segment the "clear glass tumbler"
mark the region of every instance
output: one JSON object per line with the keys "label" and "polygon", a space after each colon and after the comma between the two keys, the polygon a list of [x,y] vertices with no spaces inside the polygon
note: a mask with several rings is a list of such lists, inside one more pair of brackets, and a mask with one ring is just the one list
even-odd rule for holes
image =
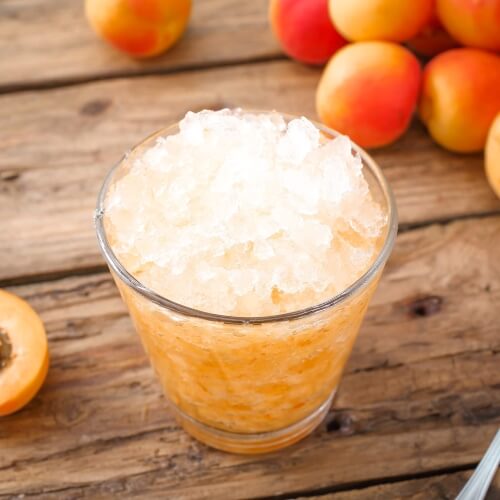
{"label": "clear glass tumbler", "polygon": [[[388,221],[376,259],[362,276],[344,291],[322,303],[289,313],[263,317],[234,317],[208,313],[173,302],[149,289],[131,275],[113,252],[106,230],[105,198],[110,187],[127,169],[132,159],[154,144],[157,137],[178,133],[176,124],[151,136],[128,153],[108,174],[99,194],[95,221],[99,245],[169,402],[184,429],[197,439],[215,448],[238,453],[262,453],[288,446],[310,433],[321,421],[328,411],[369,303],[393,246],[397,230],[397,215],[393,195],[379,167],[361,148],[353,146],[363,160],[363,171],[373,196],[387,212]],[[337,137],[337,132],[316,123],[325,141]],[[286,122],[297,117],[284,115]]]}

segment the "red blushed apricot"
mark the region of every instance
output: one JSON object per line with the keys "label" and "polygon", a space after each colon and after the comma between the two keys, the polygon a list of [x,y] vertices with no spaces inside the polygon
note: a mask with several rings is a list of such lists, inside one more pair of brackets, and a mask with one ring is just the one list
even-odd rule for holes
{"label": "red blushed apricot", "polygon": [[419,104],[419,114],[433,139],[444,148],[457,152],[470,152],[479,151],[484,148],[488,131],[493,119],[500,110],[500,57],[490,52],[469,48],[452,49],[439,55],[427,64],[424,70],[422,91]]}
{"label": "red blushed apricot", "polygon": [[431,16],[433,7],[433,0],[414,0],[410,1],[400,0],[329,0],[329,8],[330,16],[337,30],[346,38],[353,41],[380,40],[397,42],[406,41],[418,34],[428,22]]}
{"label": "red blushed apricot", "polygon": [[412,50],[421,55],[431,57],[450,49],[458,47],[458,43],[453,39],[443,27],[437,16],[438,15],[434,12],[430,20],[420,33],[408,41],[407,44]]}
{"label": "red blushed apricot", "polygon": [[154,55],[160,45],[157,32],[150,30],[137,30],[133,32],[125,33],[118,30],[114,30],[112,27],[103,32],[103,36],[114,46],[122,51],[134,56]]}
{"label": "red blushed apricot", "polygon": [[136,57],[150,57],[165,51],[179,39],[186,27],[190,12],[191,0],[172,0],[167,2],[163,0],[86,0],[85,5],[86,14],[90,24],[99,35],[120,50]]}
{"label": "red blushed apricot", "polygon": [[491,126],[488,134],[485,149],[485,168],[488,181],[490,185],[498,197],[500,198],[500,112],[496,117]]}
{"label": "red blushed apricot", "polygon": [[420,65],[413,54],[399,45],[387,42],[359,42],[345,47],[336,53],[325,68],[316,93],[316,106],[319,117],[328,126],[350,137],[353,141],[366,148],[380,147],[392,142],[402,135],[408,126],[417,101],[421,78]]}
{"label": "red blushed apricot", "polygon": [[285,53],[296,60],[310,64],[323,64],[340,48],[347,43],[345,39],[336,31],[331,22],[328,13],[327,0],[270,0],[269,17],[272,28]]}
{"label": "red blushed apricot", "polygon": [[466,46],[495,51],[500,51],[500,0],[437,0],[437,8],[438,16],[445,28],[457,41]]}
{"label": "red blushed apricot", "polygon": [[48,346],[44,327],[38,315],[24,300],[8,292],[0,290],[0,416],[5,416],[17,411],[27,404],[37,393],[44,381],[48,370],[49,362]]}

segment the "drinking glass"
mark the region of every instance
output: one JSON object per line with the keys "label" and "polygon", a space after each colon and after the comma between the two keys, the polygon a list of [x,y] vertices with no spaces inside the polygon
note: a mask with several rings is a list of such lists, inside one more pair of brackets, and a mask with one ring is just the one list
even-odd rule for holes
{"label": "drinking glass", "polygon": [[[361,148],[353,144],[353,149],[362,159],[363,171],[373,197],[387,213],[387,222],[376,257],[364,274],[343,291],[319,304],[288,313],[271,316],[238,317],[209,313],[174,302],[150,289],[135,278],[113,252],[112,238],[106,231],[106,216],[105,201],[110,188],[129,168],[133,160],[154,144],[157,138],[177,133],[180,128],[175,124],[147,138],[126,155],[107,175],[98,198],[95,222],[99,245],[171,407],[185,430],[199,440],[215,448],[238,453],[262,453],[288,446],[310,433],[321,421],[328,411],[338,386],[367,308],[393,246],[397,230],[397,215],[393,195],[379,167]],[[316,123],[324,141],[335,139],[338,133]],[[296,117],[282,114],[287,123]]]}

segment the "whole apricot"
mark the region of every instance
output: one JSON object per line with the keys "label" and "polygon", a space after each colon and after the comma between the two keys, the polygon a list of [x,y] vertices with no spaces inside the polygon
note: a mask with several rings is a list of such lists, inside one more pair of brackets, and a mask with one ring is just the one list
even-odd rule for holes
{"label": "whole apricot", "polygon": [[130,55],[138,58],[155,56],[167,50],[179,39],[185,30],[189,18],[191,7],[191,0],[85,0],[85,7],[86,16],[90,24],[98,34],[116,48]]}
{"label": "whole apricot", "polygon": [[433,0],[414,0],[410,1],[396,0],[329,0],[329,8],[330,16],[337,30],[346,38],[353,41],[378,40],[399,42],[408,40],[418,34],[428,22],[431,16],[433,7]]}
{"label": "whole apricot", "polygon": [[49,359],[47,340],[43,324],[36,312],[24,300],[4,290],[0,290],[0,416],[8,415],[22,408],[34,397],[42,385],[48,371]]}
{"label": "whole apricot", "polygon": [[269,19],[273,30],[285,53],[298,61],[310,64],[324,64],[340,48],[346,44],[346,40],[336,31],[329,17],[328,10],[328,0],[271,0],[269,7]]}
{"label": "whole apricot", "polygon": [[444,148],[457,152],[470,152],[479,151],[484,148],[488,131],[496,115],[500,110],[500,57],[492,53],[470,48],[460,48],[447,51],[433,58],[424,68],[422,92],[419,103],[419,114],[433,139]]}
{"label": "whole apricot", "polygon": [[377,42],[360,42],[348,45],[337,52],[327,65],[318,86],[316,96],[316,109],[321,120],[328,126],[348,136],[361,146],[370,148],[383,146],[392,142],[402,135],[407,128],[416,105],[421,81],[421,71],[419,63],[411,52],[399,45],[387,42]]}
{"label": "whole apricot", "polygon": [[494,120],[490,128],[487,138],[485,149],[485,168],[488,181],[493,190],[500,199],[500,112]]}
{"label": "whole apricot", "polygon": [[437,10],[439,18],[446,29],[457,41],[466,46],[495,51],[500,51],[500,0],[437,0]]}

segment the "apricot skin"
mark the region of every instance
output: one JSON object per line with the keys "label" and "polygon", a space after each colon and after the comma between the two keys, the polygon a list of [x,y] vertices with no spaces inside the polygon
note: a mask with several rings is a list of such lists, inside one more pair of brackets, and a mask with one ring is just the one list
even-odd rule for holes
{"label": "apricot skin", "polygon": [[269,20],[274,33],[286,54],[302,63],[320,65],[326,63],[331,56],[340,48],[346,44],[346,40],[336,31],[329,18],[327,0],[271,0],[269,6]]}
{"label": "apricot skin", "polygon": [[424,70],[422,91],[419,103],[419,115],[434,140],[443,147],[455,152],[466,153],[479,151],[484,148],[488,131],[496,115],[500,110],[500,57],[492,53],[470,48],[460,48],[447,51],[437,56],[428,63]]}
{"label": "apricot skin", "polygon": [[439,18],[446,29],[450,33],[452,37],[465,46],[495,51],[500,51],[500,0],[437,0],[437,10]]}
{"label": "apricot skin", "polygon": [[45,380],[49,365],[49,351],[44,326],[36,312],[22,299],[4,290],[0,290],[0,328],[3,338],[8,337],[11,348],[11,353],[7,359],[0,363],[0,416],[8,415],[19,410],[32,400],[39,390]]}
{"label": "apricot skin", "polygon": [[433,0],[414,0],[410,1],[396,0],[329,0],[329,10],[331,19],[339,32],[348,40],[355,41],[378,40],[399,42],[408,40],[418,34],[430,19],[433,8]]}
{"label": "apricot skin", "polygon": [[185,30],[189,18],[191,7],[191,0],[85,0],[85,7],[86,16],[90,24],[97,34],[119,50],[133,57],[142,58],[155,56],[169,49],[181,36]]}
{"label": "apricot skin", "polygon": [[485,168],[488,181],[491,187],[498,197],[500,198],[500,112],[499,112],[490,128],[487,139],[485,150]]}
{"label": "apricot skin", "polygon": [[321,120],[328,126],[348,136],[362,147],[371,148],[384,146],[394,141],[404,133],[408,126],[417,101],[421,78],[420,65],[413,54],[399,45],[387,42],[359,42],[345,47],[334,55],[325,69],[316,93],[316,109]]}

